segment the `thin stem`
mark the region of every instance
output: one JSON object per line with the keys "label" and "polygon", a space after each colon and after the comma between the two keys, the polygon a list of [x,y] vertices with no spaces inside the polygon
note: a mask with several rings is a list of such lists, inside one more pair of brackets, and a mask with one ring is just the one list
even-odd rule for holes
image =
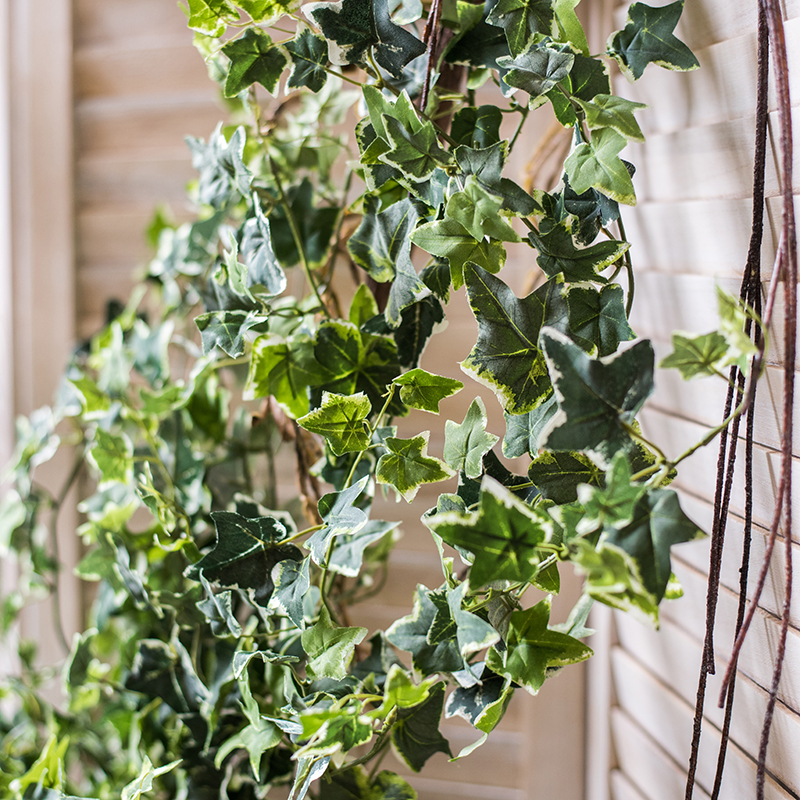
{"label": "thin stem", "polygon": [[526,105],[518,108],[521,118],[516,130],[509,143],[509,153],[512,151],[517,140],[521,133],[529,112],[529,107]]}
{"label": "thin stem", "polygon": [[[386,413],[393,397],[395,389],[395,384],[390,384],[386,400],[373,425],[369,426],[370,440],[380,425],[382,419]],[[348,488],[351,484],[357,467],[366,450],[358,453],[345,482],[344,489]]]}
{"label": "thin stem", "polygon": [[[624,263],[628,278],[628,292],[626,302],[626,317],[629,318],[632,310],[635,290],[635,283],[632,262],[630,255],[630,248],[624,253]],[[627,238],[621,214],[617,217],[617,223],[619,231],[620,240],[627,242]]]}
{"label": "thin stem", "polygon": [[310,267],[300,231],[282,185],[279,175],[279,170],[270,156],[269,161],[272,174],[278,190],[280,202],[283,208],[292,233],[293,238],[302,262],[303,268],[307,279],[320,305],[325,316],[330,319],[330,314],[324,302]]}

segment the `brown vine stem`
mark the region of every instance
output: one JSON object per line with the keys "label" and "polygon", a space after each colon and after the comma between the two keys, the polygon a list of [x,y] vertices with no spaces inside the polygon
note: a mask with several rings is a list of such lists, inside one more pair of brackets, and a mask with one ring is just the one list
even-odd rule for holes
{"label": "brown vine stem", "polygon": [[437,54],[442,8],[442,0],[433,0],[433,2],[423,34],[423,40],[427,46],[427,59],[425,76],[420,98],[420,113],[425,113],[430,90],[434,65]]}

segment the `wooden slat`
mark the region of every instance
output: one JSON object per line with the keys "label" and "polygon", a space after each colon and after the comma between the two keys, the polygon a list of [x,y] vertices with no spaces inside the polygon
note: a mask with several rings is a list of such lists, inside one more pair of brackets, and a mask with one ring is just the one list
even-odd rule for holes
{"label": "wooden slat", "polygon": [[75,43],[77,49],[89,46],[109,45],[122,42],[129,44],[136,41],[152,41],[154,35],[187,37],[186,19],[176,3],[159,0],[136,0],[135,4],[128,0],[73,0]]}
{"label": "wooden slat", "polygon": [[[620,706],[630,717],[663,747],[673,760],[680,764],[688,764],[693,709],[664,684],[656,680],[650,673],[623,650],[615,649],[612,660]],[[732,742],[729,748],[721,797],[755,797],[756,764]],[[700,743],[700,755],[698,763],[697,783],[708,793],[713,782],[720,733],[712,726],[707,726]],[[767,776],[764,796],[769,800],[786,800],[793,796],[774,781],[771,776]]]}
{"label": "wooden slat", "polygon": [[621,771],[614,769],[611,773],[612,795],[615,800],[646,800],[642,794],[635,788]]}

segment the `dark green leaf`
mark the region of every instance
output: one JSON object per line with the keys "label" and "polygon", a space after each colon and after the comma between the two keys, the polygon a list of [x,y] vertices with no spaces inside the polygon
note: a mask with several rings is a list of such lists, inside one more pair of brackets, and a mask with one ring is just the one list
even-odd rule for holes
{"label": "dark green leaf", "polygon": [[427,455],[428,431],[410,439],[391,437],[386,438],[385,443],[388,452],[380,457],[376,469],[376,479],[378,483],[392,485],[409,503],[414,498],[421,485],[445,480],[455,475],[443,462],[436,458]]}
{"label": "dark green leaf", "polygon": [[223,47],[222,51],[230,60],[224,91],[226,97],[235,97],[256,82],[263,86],[270,94],[274,94],[281,75],[288,61],[282,49],[274,44],[268,35],[258,28],[250,26],[241,37],[230,42]]}
{"label": "dark green leaf", "polygon": [[445,713],[447,717],[460,716],[468,721],[479,730],[489,734],[502,718],[513,694],[508,680],[488,671],[483,674],[480,682],[471,687],[457,687],[447,700]]}
{"label": "dark green leaf", "polygon": [[534,100],[546,94],[567,77],[573,65],[575,55],[571,52],[564,52],[542,45],[534,45],[524,52],[520,52],[516,57],[502,57],[498,59],[498,66],[507,71],[504,75],[505,82],[510,86],[523,89]]}
{"label": "dark green leaf", "polygon": [[259,321],[250,312],[235,310],[232,311],[214,311],[202,314],[195,318],[195,322],[201,333],[203,351],[206,355],[212,352],[217,346],[234,359],[244,354],[245,332]]}
{"label": "dark green leaf", "polygon": [[504,455],[508,458],[516,458],[527,453],[533,455],[539,451],[541,434],[546,428],[550,420],[556,412],[558,407],[555,395],[551,394],[549,398],[543,403],[529,412],[520,415],[504,414],[507,428],[502,447]]}
{"label": "dark green leaf", "polygon": [[602,464],[609,464],[616,452],[631,448],[632,442],[628,431],[646,398],[653,392],[653,345],[647,340],[640,341],[626,350],[601,359],[593,359],[561,333],[551,329],[542,331],[541,341],[553,378],[559,408],[544,436],[544,444],[548,449],[581,451],[593,456]]}
{"label": "dark green leaf", "polygon": [[[434,297],[430,295],[403,309],[400,316],[400,324],[391,332],[396,343],[401,365],[408,368],[416,367],[428,341],[432,335],[437,324],[444,320],[444,311],[440,302]],[[447,274],[449,283],[449,269],[445,263],[444,268]],[[424,273],[419,278],[428,285]]]}
{"label": "dark green leaf", "polygon": [[437,167],[450,165],[454,158],[438,145],[437,136],[432,124],[426,122],[418,131],[409,130],[394,117],[385,116],[383,121],[391,149],[379,156],[381,160],[399,169],[404,177],[413,183],[421,183],[429,179]]}
{"label": "dark green leaf", "polygon": [[519,684],[531,694],[537,694],[544,682],[549,668],[566,666],[585,660],[592,655],[592,650],[573,637],[548,627],[551,604],[549,596],[528,610],[512,612],[506,644],[508,648],[502,654],[492,647],[487,656],[487,666],[498,674]]}
{"label": "dark green leaf", "polygon": [[553,10],[551,0],[499,0],[487,17],[487,23],[504,28],[510,51],[516,57],[526,49],[536,33],[549,34],[553,20]]}
{"label": "dark green leaf", "polygon": [[457,472],[463,471],[470,479],[479,479],[483,471],[483,456],[498,442],[498,437],[485,430],[487,422],[486,409],[481,398],[477,397],[472,402],[461,425],[449,419],[445,421],[445,440],[443,456],[446,463]]}
{"label": "dark green leaf", "polygon": [[652,7],[640,2],[633,3],[629,9],[625,28],[609,37],[608,52],[617,60],[624,73],[634,80],[639,79],[650,62],[671,70],[686,71],[697,69],[699,64],[696,58],[688,47],[673,35],[673,31],[683,11],[683,0],[677,1],[662,7]]}
{"label": "dark green leaf", "polygon": [[578,497],[577,488],[579,484],[599,485],[602,480],[602,471],[588,458],[580,453],[570,452],[545,452],[533,459],[528,471],[529,478],[543,496],[559,505],[575,501]]}
{"label": "dark green leaf", "polygon": [[397,721],[392,729],[392,741],[397,751],[412,770],[418,772],[429,758],[437,752],[443,752],[448,755],[452,755],[448,741],[438,731],[444,703],[444,683],[438,683],[431,689],[428,697],[422,704],[409,708],[398,709]]}
{"label": "dark green leaf", "polygon": [[425,523],[448,544],[466,549],[476,556],[470,572],[470,584],[477,589],[496,580],[534,581],[539,570],[539,564],[545,555],[539,548],[551,540],[553,532],[552,520],[543,512],[520,501],[496,480],[485,476],[481,484],[479,511],[472,514],[453,512],[435,514],[424,519]]}
{"label": "dark green leaf", "polygon": [[368,629],[359,627],[337,627],[333,625],[327,608],[323,605],[320,610],[319,620],[315,625],[304,630],[301,637],[303,648],[309,658],[307,669],[311,675],[317,678],[329,678],[339,681],[345,677],[356,645],[360,643],[366,635]]}
{"label": "dark green leaf", "polygon": [[208,581],[225,587],[246,590],[256,604],[266,608],[274,587],[271,575],[273,566],[285,559],[302,560],[302,552],[292,544],[280,544],[289,535],[286,526],[274,517],[248,518],[234,512],[218,511],[211,514],[216,530],[217,538],[213,549],[198,562],[187,569],[185,573],[190,579],[199,580],[202,574]]}
{"label": "dark green leaf", "polygon": [[327,79],[328,49],[326,40],[322,37],[314,34],[307,28],[303,28],[292,41],[284,45],[292,60],[293,70],[287,85],[292,88],[306,87],[315,92],[320,91]]}
{"label": "dark green leaf", "polygon": [[469,106],[459,109],[453,117],[450,133],[453,139],[461,145],[465,145],[471,148],[487,148],[501,140],[500,133],[500,127],[503,115],[499,108],[493,105],[484,105],[479,107]]}
{"label": "dark green leaf", "polygon": [[570,333],[574,340],[585,349],[590,350],[594,348],[599,356],[607,356],[616,352],[621,342],[635,338],[635,334],[629,326],[625,312],[622,287],[615,283],[601,287],[599,291],[589,286],[568,286],[565,291],[569,312],[569,323]]}
{"label": "dark green leaf", "polygon": [[520,240],[519,236],[499,213],[503,203],[502,197],[492,193],[482,186],[474,175],[468,175],[463,190],[455,193],[449,198],[446,209],[446,216],[461,224],[476,240],[480,241],[487,237],[503,241],[515,242]]}

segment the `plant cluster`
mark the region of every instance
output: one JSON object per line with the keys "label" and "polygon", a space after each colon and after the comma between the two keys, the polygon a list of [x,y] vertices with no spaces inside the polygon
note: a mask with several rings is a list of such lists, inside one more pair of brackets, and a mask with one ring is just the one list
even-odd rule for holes
{"label": "plant cluster", "polygon": [[[294,800],[384,800],[417,797],[405,779],[378,766],[389,745],[416,771],[436,752],[464,757],[500,722],[516,687],[536,694],[550,675],[590,656],[585,623],[593,600],[657,621],[658,603],[678,591],[670,571],[670,546],[701,535],[667,487],[677,462],[643,437],[635,417],[653,389],[654,353],[628,326],[635,280],[619,204],[634,204],[633,166],[618,156],[628,140],[643,139],[635,114],[642,106],[613,94],[609,64],[638,79],[649,63],[683,70],[696,68],[696,58],[673,34],[683,2],[657,8],[634,2],[624,28],[610,36],[606,53],[592,55],[572,0],[342,0],[299,5],[295,0],[188,0],[187,16],[198,47],[239,121],[188,143],[199,178],[190,187],[198,219],[179,226],[158,214],[150,231],[157,249],[141,293],[73,358],[54,405],[20,421],[13,484],[0,513],[0,546],[14,553],[20,569],[20,590],[3,598],[2,627],[10,631],[24,597],[37,599],[55,587],[54,530],[67,490],[54,496],[33,479],[34,470],[63,445],[76,454],[68,486],[83,475],[93,480],[78,533],[87,549],[76,574],[96,586],[88,629],[74,638],[63,674],[68,700],[63,709],[45,702],[32,647],[20,646],[21,672],[4,683],[15,710],[0,720],[0,795],[16,798],[258,798],[285,784]],[[412,612],[378,633],[350,624],[349,608],[379,591],[398,525],[369,515],[377,485],[411,503],[421,486],[457,477],[457,485],[421,516],[439,548],[443,578],[439,587],[417,586]],[[420,368],[422,351],[445,316],[449,295],[463,289],[478,323],[478,338],[460,368],[493,391],[506,413],[503,439],[487,430],[486,407],[476,398],[462,421],[446,420],[443,458],[428,454],[428,433],[399,437],[395,421],[415,408],[437,415],[440,401],[463,388],[461,382]],[[574,140],[557,190],[527,189],[503,171],[531,110],[547,105]],[[753,347],[741,332],[745,310],[722,297],[723,329],[702,337],[678,336],[668,362],[689,377],[747,361]],[[550,595],[558,591],[561,562],[569,562],[585,576],[584,594],[565,623],[550,623]],[[498,275],[511,247],[530,255],[542,272],[539,288],[519,299]],[[465,717],[476,729],[476,743],[455,755],[438,729],[442,713]],[[296,462],[301,497],[281,504],[275,487],[287,450]],[[527,457],[527,475],[509,470],[504,458]],[[532,586],[547,595],[527,608],[520,598]],[[510,117],[514,135],[500,134]]]}

